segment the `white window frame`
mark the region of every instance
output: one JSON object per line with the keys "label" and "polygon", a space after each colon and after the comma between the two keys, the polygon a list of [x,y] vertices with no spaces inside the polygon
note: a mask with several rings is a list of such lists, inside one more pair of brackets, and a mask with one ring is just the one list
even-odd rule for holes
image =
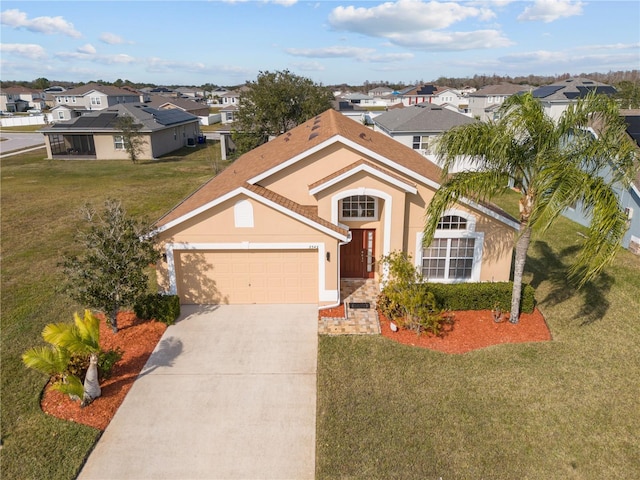
{"label": "white window frame", "polygon": [[101,105],[101,97],[97,96],[92,96],[91,98],[90,96],[91,105]]}
{"label": "white window frame", "polygon": [[119,151],[121,150],[125,150],[125,140],[123,135],[114,135],[113,140],[114,138],[114,149]]}
{"label": "white window frame", "polygon": [[[361,195],[357,194],[342,198],[339,203],[339,219],[342,221],[378,221],[379,215],[378,198],[374,196],[370,195]],[[355,197],[367,197],[373,201],[373,216],[344,216],[344,201],[348,199],[354,198]],[[367,202],[370,200],[366,200]]]}
{"label": "white window frame", "polygon": [[[425,281],[436,283],[454,283],[479,282],[482,265],[482,252],[484,240],[484,232],[475,232],[476,223],[476,219],[474,215],[461,210],[451,209],[444,212],[442,217],[452,215],[458,216],[467,219],[467,224],[466,229],[452,230],[437,230],[433,239],[447,239],[447,253],[445,265],[445,278],[424,278]],[[461,238],[472,238],[475,240],[474,244],[472,269],[470,278],[448,278],[449,275],[451,239],[459,239]],[[415,265],[422,273],[423,253],[422,242],[423,236],[422,232],[416,233],[416,246]]]}

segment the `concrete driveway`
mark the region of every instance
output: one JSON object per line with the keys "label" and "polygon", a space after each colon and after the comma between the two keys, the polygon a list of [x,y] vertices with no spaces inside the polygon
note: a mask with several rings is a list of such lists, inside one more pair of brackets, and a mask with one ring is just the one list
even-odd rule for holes
{"label": "concrete driveway", "polygon": [[121,406],[90,455],[77,479],[137,479],[314,479],[315,461],[316,378],[317,362],[317,307],[310,305],[237,305],[201,307],[183,306],[181,320],[169,327]]}

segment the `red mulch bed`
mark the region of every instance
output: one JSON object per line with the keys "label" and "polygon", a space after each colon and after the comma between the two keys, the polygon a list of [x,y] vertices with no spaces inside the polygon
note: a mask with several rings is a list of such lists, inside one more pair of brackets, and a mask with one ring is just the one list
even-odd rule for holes
{"label": "red mulch bed", "polygon": [[[503,315],[501,322],[496,323],[490,310],[468,311],[455,311],[452,324],[445,325],[439,336],[425,333],[418,336],[415,332],[407,330],[391,331],[390,322],[383,314],[379,314],[382,335],[394,341],[407,345],[430,349],[452,354],[460,354],[498,344],[550,341],[551,335],[542,313],[537,308],[530,314],[522,313],[518,324],[511,324],[508,320],[508,314]],[[322,317],[344,317],[344,306],[320,311]]]}
{"label": "red mulch bed", "polygon": [[109,378],[101,383],[102,395],[87,406],[82,408],[79,401],[73,401],[67,396],[46,386],[41,401],[41,407],[44,412],[63,419],[87,425],[98,429],[104,430],[117,410],[141,370],[157,344],[166,328],[164,323],[153,321],[141,321],[131,312],[123,312],[118,315],[119,332],[115,335],[105,321],[101,321],[100,328],[100,343],[103,350],[121,348],[124,353],[120,361],[115,364]]}
{"label": "red mulch bed", "polygon": [[[84,408],[80,407],[80,402],[71,400],[68,396],[53,390],[47,385],[42,395],[41,406],[43,411],[59,418],[87,425],[102,430],[107,426],[162,336],[166,328],[165,324],[153,321],[141,321],[131,312],[123,312],[118,315],[119,332],[115,335],[103,320],[100,325],[101,345],[104,350],[120,348],[124,351],[123,357],[113,368],[110,378],[101,383],[102,395]],[[505,320],[499,323],[494,322],[491,311],[456,311],[453,323],[445,326],[441,335],[424,334],[417,336],[413,331],[404,331],[392,332],[387,318],[380,313],[381,332],[383,336],[402,344],[436,350],[447,353],[459,354],[497,344],[547,341],[552,339],[543,315],[536,309],[532,314],[521,314],[519,323],[514,325]],[[344,317],[344,307],[340,307],[321,310],[320,315],[324,317]]]}

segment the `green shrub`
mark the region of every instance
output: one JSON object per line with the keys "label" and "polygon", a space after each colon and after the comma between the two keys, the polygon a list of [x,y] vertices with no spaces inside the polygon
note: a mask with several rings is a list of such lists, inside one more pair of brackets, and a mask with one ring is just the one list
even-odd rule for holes
{"label": "green shrub", "polygon": [[173,325],[180,314],[180,306],[179,297],[176,295],[152,294],[148,294],[139,297],[134,306],[134,311],[137,317],[143,320],[149,320],[153,319],[164,323],[168,325]]}
{"label": "green shrub", "polygon": [[101,381],[102,380],[109,378],[114,365],[121,359],[124,353],[122,349],[118,347],[118,348],[107,351],[101,351],[98,357],[98,369]]}
{"label": "green shrub", "polygon": [[[449,284],[427,283],[422,284],[424,289],[433,293],[439,308],[454,310],[486,310],[498,307],[503,311],[509,311],[511,307],[512,290],[513,286],[512,282],[484,282],[482,283],[471,283]],[[535,289],[529,285],[524,285],[522,290],[521,303],[521,310],[524,314],[533,312],[535,305]]]}
{"label": "green shrub", "polygon": [[385,315],[396,322],[400,328],[407,329],[414,331],[419,335],[424,332],[430,332],[437,335],[440,331],[443,322],[442,311],[438,308],[435,295],[422,287],[421,275],[411,261],[409,256],[401,252],[395,252],[382,258],[380,262],[383,266],[387,267],[389,272],[389,278],[380,298],[378,306]]}

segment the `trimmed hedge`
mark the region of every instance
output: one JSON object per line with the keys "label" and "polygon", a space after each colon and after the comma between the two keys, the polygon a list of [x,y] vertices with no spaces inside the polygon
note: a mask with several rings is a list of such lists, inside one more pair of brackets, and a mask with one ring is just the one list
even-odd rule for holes
{"label": "trimmed hedge", "polygon": [[[484,282],[482,283],[466,283],[452,284],[424,283],[425,288],[434,294],[438,306],[444,309],[459,310],[489,310],[498,306],[504,311],[509,311],[511,307],[511,301],[513,282]],[[532,313],[535,306],[535,288],[524,283],[521,298],[521,313]]]}
{"label": "trimmed hedge", "polygon": [[168,325],[173,325],[180,314],[180,304],[178,295],[166,295],[158,293],[154,294],[149,294],[139,297],[134,306],[134,311],[137,317],[144,320],[149,320],[153,319],[164,323]]}

